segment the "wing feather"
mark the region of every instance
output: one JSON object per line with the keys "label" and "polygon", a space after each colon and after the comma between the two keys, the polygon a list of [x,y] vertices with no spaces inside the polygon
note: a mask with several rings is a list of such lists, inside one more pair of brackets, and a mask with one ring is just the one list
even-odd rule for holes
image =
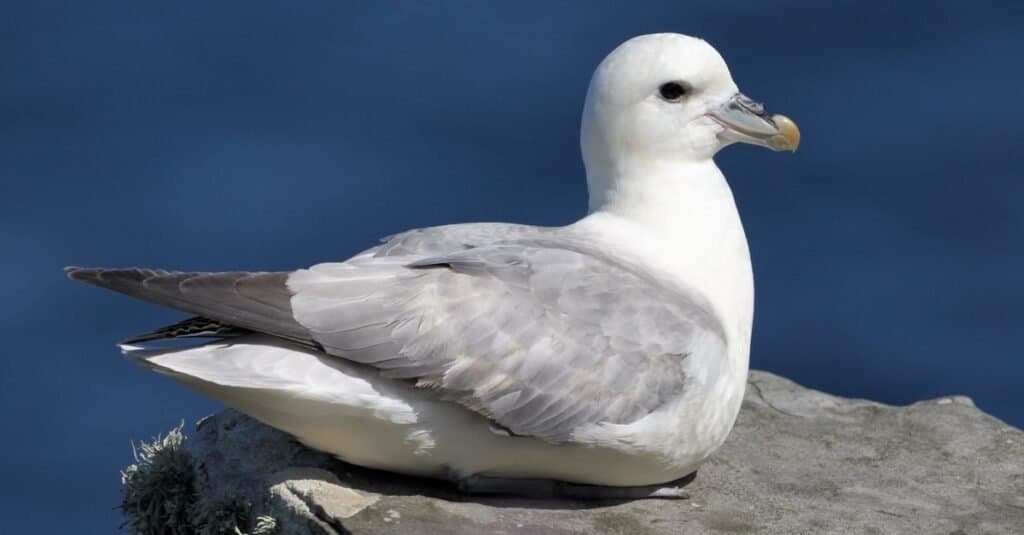
{"label": "wing feather", "polygon": [[293,319],[290,301],[291,295],[285,284],[289,274],[285,272],[225,272],[221,273],[179,272],[139,268],[113,269],[69,267],[64,270],[70,278],[113,290],[150,302],[178,309],[199,316],[246,329],[266,333],[304,343],[314,343],[308,330]]}
{"label": "wing feather", "polygon": [[[488,417],[514,434],[535,436],[554,442],[569,441],[575,428],[592,423],[629,423],[649,414],[682,393],[687,379],[685,359],[695,353],[724,354],[726,341],[719,321],[699,294],[680,294],[583,243],[521,239],[465,248],[444,256],[400,256],[406,263],[378,263],[366,256],[349,265],[354,271],[329,264],[295,272],[289,280],[295,315],[327,352],[380,368],[389,377],[415,379],[417,383]],[[388,340],[371,348],[352,350],[354,340]]]}
{"label": "wing feather", "polygon": [[591,423],[632,423],[681,395],[687,382],[686,359],[695,354],[722,357],[727,341],[718,317],[698,292],[666,287],[639,267],[609,255],[600,247],[575,237],[566,230],[499,224],[471,224],[421,229],[401,234],[344,262],[322,264],[294,272],[172,272],[161,270],[67,268],[70,277],[230,325],[310,344],[332,355],[378,368],[384,376],[410,380],[487,417],[513,434],[535,436],[555,443],[571,441],[574,430]]}

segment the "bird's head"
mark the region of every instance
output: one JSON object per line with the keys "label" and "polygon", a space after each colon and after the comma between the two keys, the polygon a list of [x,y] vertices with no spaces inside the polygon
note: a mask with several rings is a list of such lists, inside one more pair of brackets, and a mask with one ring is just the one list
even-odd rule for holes
{"label": "bird's head", "polygon": [[596,69],[589,87],[583,114],[581,145],[588,171],[594,166],[605,168],[662,160],[702,161],[712,158],[721,148],[736,142],[745,142],[777,150],[796,150],[801,137],[794,122],[782,115],[769,115],[761,104],[740,93],[722,56],[704,40],[683,35],[666,33],[639,36],[625,42],[609,54]]}

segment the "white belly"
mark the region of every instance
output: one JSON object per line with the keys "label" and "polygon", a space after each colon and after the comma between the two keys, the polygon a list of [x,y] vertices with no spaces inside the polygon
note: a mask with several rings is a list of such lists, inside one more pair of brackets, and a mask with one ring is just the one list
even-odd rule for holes
{"label": "white belly", "polygon": [[441,401],[402,382],[380,377],[374,370],[321,355],[267,336],[254,335],[182,350],[155,351],[126,347],[124,353],[142,363],[269,425],[289,433],[308,446],[329,453],[354,464],[401,473],[440,478],[475,474],[527,478],[549,478],[572,482],[616,486],[659,484],[683,477],[694,470],[723,441],[736,415],[729,407],[721,418],[680,419],[676,411],[708,410],[692,405],[703,396],[681,401],[634,424],[596,429],[580,438],[583,443],[556,445],[532,438],[503,436],[492,431],[486,419],[456,404]]}

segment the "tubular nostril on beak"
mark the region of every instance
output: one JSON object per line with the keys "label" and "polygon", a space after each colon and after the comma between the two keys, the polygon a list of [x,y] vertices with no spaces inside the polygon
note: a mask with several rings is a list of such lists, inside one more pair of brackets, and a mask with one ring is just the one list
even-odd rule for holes
{"label": "tubular nostril on beak", "polygon": [[740,92],[736,97],[733,102],[752,113],[759,116],[764,116],[765,110],[763,103],[755,101]]}

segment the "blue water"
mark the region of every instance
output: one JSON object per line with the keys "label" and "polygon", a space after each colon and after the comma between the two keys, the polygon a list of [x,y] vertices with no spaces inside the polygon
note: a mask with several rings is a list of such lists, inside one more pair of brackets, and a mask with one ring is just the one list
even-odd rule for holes
{"label": "blue water", "polygon": [[1024,14],[1020,3],[846,2],[829,4],[708,2],[696,7],[674,0],[646,3],[515,4],[515,9],[480,3],[415,3],[352,7],[335,2],[293,4],[252,2],[159,6],[142,3],[8,3],[0,17],[0,245],[4,290],[0,401],[5,416],[0,469],[0,510],[6,527],[46,526],[45,531],[112,532],[118,526],[118,471],[130,458],[129,443],[214,411],[218,406],[119,357],[114,340],[180,318],[178,314],[65,280],[59,268],[66,264],[204,269],[287,269],[344,257],[401,229],[459,221],[499,220],[551,225],[571,222],[586,210],[577,139],[579,113],[590,72],[604,54],[630,35],[667,30],[703,35],[719,48],[744,92],[799,121],[805,142],[795,156],[743,146],[719,154],[746,223],[756,272],[757,304],[752,364],[829,392],[899,404],[952,393],[971,395],[982,408],[1018,426],[1024,425],[1024,362],[1019,345],[1024,321],[1022,173]]}

